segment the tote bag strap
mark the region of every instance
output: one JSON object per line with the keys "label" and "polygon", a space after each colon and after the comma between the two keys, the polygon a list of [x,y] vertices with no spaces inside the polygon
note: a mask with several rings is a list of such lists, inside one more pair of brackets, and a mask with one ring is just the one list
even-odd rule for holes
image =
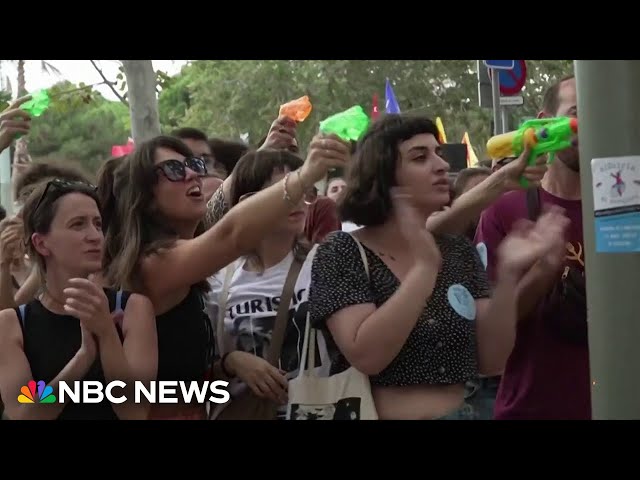
{"label": "tote bag strap", "polygon": [[369,277],[369,266],[367,257],[364,248],[361,243],[353,234],[349,233],[351,237],[355,242],[358,248],[368,279]]}
{"label": "tote bag strap", "polygon": [[290,303],[293,296],[296,283],[305,259],[294,255],[294,259],[289,269],[282,292],[275,322],[271,338],[270,347],[267,356],[267,360],[272,366],[277,366],[279,361],[286,328],[289,318]]}
{"label": "tote bag strap", "polygon": [[312,335],[311,331],[316,329],[311,329],[310,319],[310,315],[311,314],[307,313],[305,325],[305,331],[302,349],[300,357],[301,357],[301,361],[299,369],[299,376],[307,376],[311,374],[313,370],[307,371],[307,364],[315,363],[315,358],[314,358],[309,361],[309,346],[311,339]]}
{"label": "tote bag strap", "polygon": [[219,308],[216,329],[216,333],[218,349],[218,353],[220,357],[224,354],[224,343],[223,339],[224,329],[224,324],[226,308],[230,286],[231,281],[235,272],[236,272],[239,262],[233,262],[226,267],[222,291],[220,295],[219,304]]}
{"label": "tote bag strap", "polygon": [[[316,336],[318,332],[315,328],[311,328],[310,321],[310,315],[307,313],[303,346],[301,354],[301,362],[299,370],[299,375],[314,375],[315,369],[316,345]],[[368,260],[364,248],[358,239],[353,234],[349,233],[349,234],[356,244],[358,248],[368,280],[370,275]]]}

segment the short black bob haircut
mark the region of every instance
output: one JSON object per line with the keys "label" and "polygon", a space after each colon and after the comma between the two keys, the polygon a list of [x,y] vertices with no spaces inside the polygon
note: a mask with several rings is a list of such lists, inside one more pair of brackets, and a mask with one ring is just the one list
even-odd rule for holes
{"label": "short black bob haircut", "polygon": [[359,142],[345,174],[346,187],[338,204],[340,218],[344,221],[349,221],[362,226],[374,226],[383,224],[389,217],[392,211],[391,188],[396,186],[396,166],[400,159],[399,144],[420,134],[432,134],[438,140],[438,130],[434,122],[427,117],[402,114],[390,114],[382,117],[372,124]]}

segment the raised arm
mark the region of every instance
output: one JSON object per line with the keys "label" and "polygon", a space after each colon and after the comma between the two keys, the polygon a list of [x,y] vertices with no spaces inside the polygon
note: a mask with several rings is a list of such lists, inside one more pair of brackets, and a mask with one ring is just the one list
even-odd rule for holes
{"label": "raised arm", "polygon": [[302,168],[279,182],[248,198],[234,207],[213,227],[194,239],[178,242],[174,247],[146,257],[141,261],[141,272],[148,296],[152,299],[161,298],[176,290],[201,281],[239,257],[251,251],[261,240],[264,235],[278,219],[288,214],[292,204],[298,203],[306,190],[313,187],[314,183],[323,177],[330,168],[344,168],[350,156],[349,146],[335,137],[318,135],[311,143],[308,156]]}
{"label": "raised arm", "polygon": [[[231,196],[231,186],[233,179],[233,172],[229,172],[229,174],[222,184],[207,203],[207,212],[205,216],[205,228],[208,229],[217,223],[227,212],[231,205],[229,204]],[[295,140],[295,132],[297,124],[293,120],[283,116],[275,120],[270,127],[267,137],[264,143],[258,150],[267,148],[274,149],[287,149]]]}
{"label": "raised arm", "polygon": [[431,231],[439,233],[446,233],[460,235],[464,234],[486,208],[492,204],[504,193],[521,188],[519,182],[522,175],[529,180],[529,184],[534,187],[538,185],[546,172],[545,157],[539,157],[538,164],[534,166],[526,166],[530,150],[526,149],[519,158],[494,173],[455,200],[450,208],[430,217],[427,221],[427,228]]}
{"label": "raised arm", "polygon": [[0,224],[0,309],[5,309],[12,308],[16,306],[14,295],[14,290],[13,279],[11,271],[11,266],[17,257],[21,260],[23,249],[19,246],[23,242],[24,234],[24,229],[22,219],[15,217],[2,220]]}
{"label": "raised arm", "polygon": [[[12,420],[54,420],[60,415],[66,405],[59,402],[49,404],[41,403],[20,404],[17,400],[21,388],[33,379],[31,369],[24,351],[23,337],[18,318],[14,309],[0,311],[0,393],[5,404],[5,413]],[[95,359],[96,352],[86,345],[84,336],[81,347],[75,355],[52,381],[47,384],[57,393],[60,381],[68,383],[81,379],[86,375]]]}
{"label": "raised arm", "polygon": [[22,104],[31,99],[31,95],[27,95],[16,100],[6,109],[0,113],[0,152],[9,147],[18,134],[25,134],[29,133],[31,119],[28,113],[19,108]]}
{"label": "raised arm", "polygon": [[[14,298],[14,289],[11,271],[11,260],[5,260],[4,258],[0,260],[0,309],[6,309],[15,307],[16,305]],[[3,255],[1,251],[0,250],[0,255]]]}
{"label": "raised arm", "polygon": [[515,226],[513,231],[500,244],[496,269],[496,283],[492,299],[479,301],[477,305],[477,319],[478,353],[480,372],[486,375],[495,375],[502,372],[515,342],[517,321],[520,317],[518,305],[523,297],[513,290],[531,270],[533,265],[542,262],[549,264],[551,270],[557,269],[561,263],[565,242],[565,234],[569,221],[559,209],[553,209],[540,217],[533,227],[531,222],[524,222]]}
{"label": "raised arm", "polygon": [[16,293],[14,298],[16,305],[26,304],[35,298],[41,285],[40,278],[36,267],[33,267],[29,275],[25,281]]}

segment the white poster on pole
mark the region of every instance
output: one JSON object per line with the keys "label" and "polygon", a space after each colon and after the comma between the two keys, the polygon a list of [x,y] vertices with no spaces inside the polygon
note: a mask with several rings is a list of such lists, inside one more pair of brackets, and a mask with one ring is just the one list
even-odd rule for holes
{"label": "white poster on pole", "polygon": [[593,189],[596,245],[596,251],[600,253],[621,253],[640,252],[640,156],[624,156],[618,157],[593,159],[591,163],[593,180]]}

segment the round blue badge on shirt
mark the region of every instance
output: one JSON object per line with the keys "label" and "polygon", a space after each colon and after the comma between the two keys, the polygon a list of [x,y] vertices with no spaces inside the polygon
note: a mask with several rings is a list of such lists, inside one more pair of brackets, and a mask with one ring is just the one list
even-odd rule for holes
{"label": "round blue badge on shirt", "polygon": [[476,245],[476,249],[484,266],[485,270],[487,269],[488,263],[488,253],[486,244],[482,242],[481,242]]}
{"label": "round blue badge on shirt", "polygon": [[449,303],[453,310],[461,316],[469,320],[474,320],[476,316],[476,307],[475,300],[467,288],[459,284],[454,284],[449,287],[447,294]]}

